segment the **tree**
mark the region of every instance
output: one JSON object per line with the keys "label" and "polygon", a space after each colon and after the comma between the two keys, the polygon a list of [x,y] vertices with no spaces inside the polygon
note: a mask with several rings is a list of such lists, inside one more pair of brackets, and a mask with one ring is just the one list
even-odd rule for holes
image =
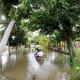
{"label": "tree", "polygon": [[9,41],[10,46],[15,46],[26,45],[27,40],[28,38],[27,34],[26,34],[28,30],[27,30],[26,26],[26,22],[22,21],[20,26],[18,27],[16,24],[12,31],[10,36]]}
{"label": "tree", "polygon": [[31,24],[34,23],[32,24],[37,24],[40,26],[36,26],[33,28],[37,29],[41,28],[41,31],[47,33],[45,34],[50,34],[54,32],[54,30],[58,30],[59,32],[63,34],[63,38],[67,43],[68,46],[67,46],[70,53],[70,59],[72,63],[73,61],[74,56],[75,58],[75,53],[73,43],[72,43],[75,36],[73,34],[73,27],[75,27],[76,23],[79,21],[80,17],[79,18],[80,10],[80,1],[78,0],[77,1],[75,0],[71,1],[73,0],[46,0],[42,1],[36,1],[33,3],[34,2],[30,3],[33,4],[32,7],[34,10],[33,14],[31,16]]}
{"label": "tree", "polygon": [[75,36],[75,40],[76,38],[80,38],[80,21],[76,23],[75,27],[73,27],[73,32]]}
{"label": "tree", "polygon": [[[21,19],[25,19],[29,18],[30,22],[29,29],[35,30],[36,29],[40,29],[41,27],[41,32],[45,33],[46,34],[51,34],[55,31],[53,30],[58,30],[60,34],[61,33],[63,34],[63,38],[67,43],[70,54],[70,59],[72,63],[73,61],[74,56],[75,58],[75,53],[74,49],[75,50],[73,46],[73,43],[72,43],[75,36],[73,34],[73,27],[75,27],[76,23],[79,21],[80,17],[80,1],[78,0],[77,1],[75,0],[71,1],[73,0],[37,0],[39,1],[35,0],[34,1],[32,0],[21,0],[21,4],[22,4],[21,6],[17,8],[16,12],[15,11],[15,10],[12,6],[13,3],[14,5],[14,2],[10,2],[11,8],[9,9],[8,8],[4,10],[8,10],[8,11],[9,12],[5,11],[10,19],[14,17],[15,21],[16,19],[18,23],[18,25],[20,25]],[[9,5],[5,0],[2,1],[4,1],[5,9]],[[15,12],[15,14],[13,14],[14,12]]]}
{"label": "tree", "polygon": [[[27,23],[24,23],[25,21],[22,23],[22,19],[23,21],[25,17],[28,18],[28,13],[27,13],[29,9],[27,5],[28,3],[28,1],[27,0],[25,1],[23,0],[21,1],[22,5],[19,5],[20,1],[19,3],[19,0],[13,0],[15,1],[7,0],[3,0],[5,14],[7,18],[8,23],[11,19],[14,19],[16,22],[16,24],[15,24],[17,27],[13,29],[9,39],[9,44],[12,46],[16,46],[21,44],[25,45],[23,44],[26,44],[27,39],[26,35],[27,29],[28,28],[24,27],[28,25],[24,25]],[[15,36],[15,38],[13,41],[12,37]]]}
{"label": "tree", "polygon": [[50,43],[55,46],[58,47],[58,43],[59,45],[62,40],[63,42],[62,35],[62,34],[57,31],[53,31],[55,32],[51,35],[50,36]]}
{"label": "tree", "polygon": [[15,23],[15,21],[13,19],[8,26],[8,27],[5,32],[0,44],[0,51],[1,49],[0,54],[3,53],[5,47],[8,41],[9,37],[10,34],[13,27]]}
{"label": "tree", "polygon": [[19,0],[13,0],[15,1],[9,0],[2,0],[3,2],[5,14],[8,18],[8,16],[10,11],[12,7],[12,5],[16,5],[19,4]]}

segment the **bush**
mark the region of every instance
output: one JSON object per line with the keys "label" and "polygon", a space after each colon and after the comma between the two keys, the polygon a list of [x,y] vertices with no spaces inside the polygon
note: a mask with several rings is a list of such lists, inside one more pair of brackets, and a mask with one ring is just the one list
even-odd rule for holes
{"label": "bush", "polygon": [[31,41],[34,41],[35,45],[37,43],[39,43],[40,47],[39,47],[47,56],[48,52],[49,40],[46,35],[41,35],[37,36],[32,39],[30,39],[32,40],[28,42],[31,43]]}

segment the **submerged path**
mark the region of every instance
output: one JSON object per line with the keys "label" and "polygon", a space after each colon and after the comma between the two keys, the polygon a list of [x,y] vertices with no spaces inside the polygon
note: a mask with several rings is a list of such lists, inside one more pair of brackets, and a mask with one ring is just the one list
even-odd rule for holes
{"label": "submerged path", "polygon": [[[17,63],[14,64],[16,65],[11,66],[6,69],[3,70],[3,74],[2,75],[10,78],[10,80],[71,80],[68,78],[70,78],[69,74],[65,71],[63,67],[62,68],[61,70],[61,66],[56,64],[56,59],[57,59],[59,55],[55,52],[53,51],[54,52],[49,52],[49,54],[44,60],[43,64],[40,64],[36,59],[33,53],[28,53],[27,57],[27,59],[25,54]],[[3,80],[9,80],[7,79],[0,79]],[[14,63],[14,61],[11,62]],[[28,62],[27,60],[28,58]]]}
{"label": "submerged path", "polygon": [[67,73],[60,70],[59,65],[58,67],[55,63],[55,59],[56,59],[58,55],[56,52],[52,52],[48,55],[47,59],[46,57],[42,65],[40,64],[39,63],[36,59],[33,53],[29,53],[28,56],[28,62],[29,60],[28,66],[28,68],[27,71],[28,69],[27,74],[27,80],[69,80],[69,75]]}
{"label": "submerged path", "polygon": [[12,66],[10,65],[11,66],[3,70],[2,75],[3,76],[8,78],[2,79],[4,78],[0,78],[0,80],[26,80],[26,72],[27,66],[26,68],[27,65],[26,60],[26,56],[24,55],[21,59],[14,64],[14,61],[12,61],[13,65]]}

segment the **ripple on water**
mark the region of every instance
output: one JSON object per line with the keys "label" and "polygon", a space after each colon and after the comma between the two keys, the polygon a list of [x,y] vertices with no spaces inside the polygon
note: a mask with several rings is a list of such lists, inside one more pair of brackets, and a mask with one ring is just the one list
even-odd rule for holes
{"label": "ripple on water", "polygon": [[[53,58],[50,56],[45,59],[43,64],[41,65],[36,61],[38,60],[36,60],[34,55],[30,53],[28,56],[29,60],[29,63],[27,75],[27,80],[52,80],[54,79],[53,76],[54,78],[53,74],[56,75],[54,74],[57,68],[56,65],[55,65],[51,62],[50,62],[52,58],[54,63],[54,60],[56,56],[54,55],[53,54],[54,57]],[[51,78],[52,78],[53,79],[51,79]]]}
{"label": "ripple on water", "polygon": [[55,60],[58,55],[54,52],[53,52],[49,54],[47,58],[45,58],[44,63],[41,65],[39,64],[35,58],[34,54],[32,53],[31,52],[28,56],[29,62],[27,76],[27,80],[70,80],[70,76],[65,72],[62,72],[59,67],[59,65],[58,67],[55,63]]}

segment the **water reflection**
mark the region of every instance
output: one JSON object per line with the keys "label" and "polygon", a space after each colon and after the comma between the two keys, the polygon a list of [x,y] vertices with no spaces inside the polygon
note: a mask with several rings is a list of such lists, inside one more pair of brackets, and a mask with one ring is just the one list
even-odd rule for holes
{"label": "water reflection", "polygon": [[23,55],[23,50],[24,48],[22,46],[18,48],[18,53],[16,53],[16,48],[13,47],[12,49],[12,46],[9,54],[8,46],[6,46],[3,54],[0,55],[1,57],[1,62],[0,63],[2,67],[2,70],[9,66],[13,66],[17,61],[18,60],[20,60]]}
{"label": "water reflection", "polygon": [[9,52],[8,51],[4,52],[1,56],[2,60],[2,68],[3,68],[7,65],[9,56]]}
{"label": "water reflection", "polygon": [[[6,67],[11,66],[11,65],[12,63],[12,65],[16,63],[16,54],[14,53],[10,55],[9,56],[9,52],[8,51],[4,52],[1,56],[2,60],[2,69],[5,69]],[[9,65],[9,64],[10,64],[10,65]]]}
{"label": "water reflection", "polygon": [[27,75],[27,80],[69,80],[69,76],[66,72],[62,72],[59,67],[55,64],[55,61],[57,57],[58,56],[56,52],[53,52],[49,53],[48,57],[46,58],[45,59],[42,65],[39,64],[39,61],[38,63],[33,53],[30,52],[28,55],[28,61],[29,61]]}
{"label": "water reflection", "polygon": [[[29,52],[27,56],[28,56],[28,66],[24,65],[27,63],[25,59],[24,60],[24,56],[21,60],[22,53],[21,56],[18,54],[13,53],[9,54],[10,53],[6,52],[2,55],[2,63],[3,69],[8,65],[8,62],[10,66],[13,64],[15,64],[17,60],[17,58],[20,58],[20,63],[16,63],[19,64],[13,67],[13,68],[9,69],[6,71],[4,70],[6,74],[7,72],[7,76],[9,76],[16,79],[17,80],[70,80],[70,78],[69,74],[65,71],[64,72],[64,68],[62,67],[63,70],[61,70],[60,66],[56,64],[56,59],[57,59],[59,55],[55,52],[53,51],[54,52],[49,52],[49,54],[44,60],[43,64],[40,64],[36,59],[33,52]],[[0,80],[9,80],[9,79],[5,78],[1,77],[3,78],[0,78]],[[23,69],[27,67],[27,70]],[[26,71],[27,75],[25,73]],[[20,73],[19,74],[19,75],[16,74]],[[25,76],[26,78],[26,79],[24,78]],[[13,80],[11,78],[10,80]]]}
{"label": "water reflection", "polygon": [[[1,59],[0,57],[1,61],[1,64],[2,66],[0,70],[0,80],[25,80],[26,72],[26,58],[24,54],[23,56],[23,49],[21,46],[21,50],[19,47],[17,52],[16,54],[16,49],[15,48],[11,48],[10,54],[8,51],[8,47],[7,50],[6,48],[3,54],[1,54]],[[18,74],[20,75],[17,75]]]}

